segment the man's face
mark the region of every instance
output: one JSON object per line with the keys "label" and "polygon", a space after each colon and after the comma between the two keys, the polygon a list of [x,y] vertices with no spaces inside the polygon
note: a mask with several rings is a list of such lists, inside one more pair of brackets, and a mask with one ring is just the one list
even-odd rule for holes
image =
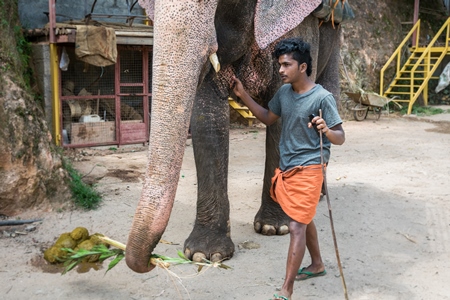
{"label": "man's face", "polygon": [[293,83],[298,81],[302,79],[304,74],[302,74],[306,72],[307,67],[306,63],[299,64],[296,60],[293,59],[292,54],[284,54],[279,57],[278,61],[280,65],[279,72],[283,83]]}

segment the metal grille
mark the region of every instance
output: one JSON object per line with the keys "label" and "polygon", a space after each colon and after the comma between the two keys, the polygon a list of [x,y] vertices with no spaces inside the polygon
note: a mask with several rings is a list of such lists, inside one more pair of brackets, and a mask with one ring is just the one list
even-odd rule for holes
{"label": "metal grille", "polygon": [[143,61],[144,59],[141,47],[127,47],[120,52],[120,88],[121,116],[121,120],[131,120],[143,122],[144,102],[143,98],[144,94],[144,84]]}
{"label": "metal grille", "polygon": [[115,91],[114,81],[115,75],[115,67],[112,65],[105,67],[99,67],[91,65],[77,59],[75,55],[75,51],[73,46],[64,46],[60,56],[63,56],[64,48],[70,60],[67,71],[61,71],[62,94],[67,96],[72,95],[79,95],[87,92],[95,95],[99,94],[104,95],[114,95]]}
{"label": "metal grille", "polygon": [[133,83],[141,83],[141,85],[143,81],[142,62],[143,64],[142,49],[137,48],[133,47],[129,47],[121,51],[120,56],[120,68],[121,72],[120,77],[120,84]]}
{"label": "metal grille", "polygon": [[131,96],[127,97],[121,97],[121,120],[134,120],[143,122],[143,111],[144,113],[143,104],[143,97],[135,96]]}
{"label": "metal grille", "polygon": [[114,99],[115,95],[115,69],[114,65],[103,67],[94,66],[77,59],[75,55],[75,51],[73,46],[64,46],[61,50],[60,58],[65,56],[69,58],[69,63],[66,71],[61,71],[61,96],[62,104],[63,144],[77,144],[81,145],[94,143],[97,144],[107,143],[116,141],[115,122],[115,103]]}

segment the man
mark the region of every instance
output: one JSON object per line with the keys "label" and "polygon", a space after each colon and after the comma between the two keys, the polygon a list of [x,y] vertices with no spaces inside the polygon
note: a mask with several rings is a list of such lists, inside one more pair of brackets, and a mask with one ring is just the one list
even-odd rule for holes
{"label": "man", "polygon": [[[277,92],[269,103],[268,110],[256,103],[245,90],[240,80],[233,76],[233,92],[239,97],[258,119],[267,125],[273,124],[278,118],[282,117],[282,129],[279,146],[280,150],[280,165],[272,179],[271,195],[274,200],[279,203],[283,210],[291,219],[289,224],[290,236],[290,242],[287,260],[285,281],[279,294],[274,294],[274,299],[283,300],[292,299],[294,280],[302,280],[326,274],[319,247],[317,232],[313,219],[320,196],[323,178],[320,149],[320,140],[315,129],[322,131],[323,141],[323,161],[325,165],[329,162],[331,144],[342,145],[345,140],[345,134],[341,125],[342,121],[338,113],[334,97],[320,85],[313,82],[309,77],[312,71],[312,60],[310,54],[310,45],[297,37],[280,41],[275,48],[274,55],[280,65],[279,73],[284,84]],[[311,264],[307,267],[299,270],[305,251],[306,246],[311,256]],[[316,114],[311,121],[308,117],[312,114]],[[321,110],[322,117],[318,115]]]}

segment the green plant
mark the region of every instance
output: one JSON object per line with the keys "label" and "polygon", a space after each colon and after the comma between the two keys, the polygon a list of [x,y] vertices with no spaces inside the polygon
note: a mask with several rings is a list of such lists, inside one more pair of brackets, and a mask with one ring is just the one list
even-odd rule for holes
{"label": "green plant", "polygon": [[78,171],[74,169],[71,163],[65,158],[63,158],[63,164],[64,168],[68,171],[71,180],[69,184],[75,204],[79,207],[89,210],[98,208],[99,205],[102,199],[100,194],[91,186],[88,185],[82,181],[82,175]]}
{"label": "green plant", "polygon": [[[443,113],[446,111],[442,110],[444,109],[438,108],[427,106],[418,106],[414,105],[411,113],[416,115],[419,116],[429,116]],[[401,114],[406,114],[407,112],[408,107],[406,105],[400,110]]]}
{"label": "green plant", "polygon": [[26,87],[30,87],[30,82],[33,75],[30,67],[31,47],[31,43],[26,40],[23,34],[21,27],[16,25],[13,29],[15,34],[16,39],[17,51],[19,55],[19,60],[22,67],[22,71],[23,77]]}

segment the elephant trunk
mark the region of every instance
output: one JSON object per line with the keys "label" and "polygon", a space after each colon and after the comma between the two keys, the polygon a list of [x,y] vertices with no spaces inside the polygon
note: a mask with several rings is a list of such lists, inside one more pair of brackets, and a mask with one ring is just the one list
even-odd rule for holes
{"label": "elephant trunk", "polygon": [[216,7],[216,1],[179,1],[175,6],[172,2],[156,1],[155,6],[152,91],[151,122],[151,129],[148,154],[148,163],[145,176],[145,181],[129,235],[126,251],[126,263],[133,270],[140,273],[147,272],[154,268],[149,262],[152,253],[164,232],[168,222],[176,192],[178,183],[192,108],[197,86],[201,78],[200,74],[205,68],[209,55],[217,50],[214,25],[214,15]]}

